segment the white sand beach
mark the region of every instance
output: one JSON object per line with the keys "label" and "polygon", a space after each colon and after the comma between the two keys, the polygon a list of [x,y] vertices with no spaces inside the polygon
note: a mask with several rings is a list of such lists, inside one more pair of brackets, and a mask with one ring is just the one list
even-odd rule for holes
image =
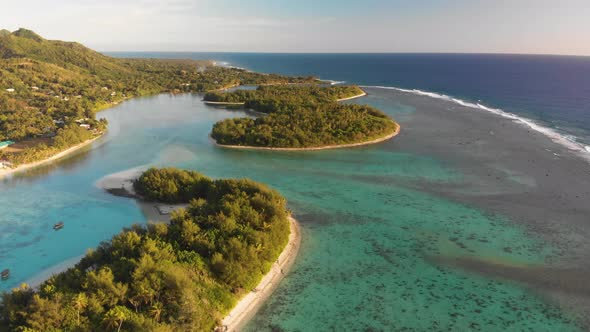
{"label": "white sand beach", "polygon": [[354,96],[338,99],[337,100],[338,102],[350,100],[366,96],[367,94],[367,93],[363,91],[362,93]]}
{"label": "white sand beach", "polygon": [[68,155],[89,145],[103,136],[101,135],[85,141],[79,144],[69,148],[46,159],[36,162],[21,165],[15,168],[9,169],[0,169],[0,178],[30,169],[46,164],[64,157]]}
{"label": "white sand beach", "polygon": [[242,298],[232,310],[222,321],[222,326],[217,329],[219,331],[239,331],[258,310],[279,284],[293,264],[300,248],[301,236],[299,224],[293,217],[289,217],[290,225],[290,233],[288,243],[271,269],[262,279],[255,289]]}

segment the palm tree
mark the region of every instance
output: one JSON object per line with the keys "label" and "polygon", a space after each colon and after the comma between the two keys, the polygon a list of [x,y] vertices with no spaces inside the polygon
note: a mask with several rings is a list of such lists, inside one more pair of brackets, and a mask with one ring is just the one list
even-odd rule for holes
{"label": "palm tree", "polygon": [[103,321],[108,328],[113,328],[117,327],[117,332],[120,332],[121,327],[123,323],[127,318],[127,310],[125,307],[117,306],[108,311],[103,318]]}
{"label": "palm tree", "polygon": [[159,302],[155,302],[150,309],[150,313],[157,322],[159,322],[163,311],[163,307],[161,303]]}
{"label": "palm tree", "polygon": [[88,303],[88,299],[85,293],[79,293],[73,298],[73,302],[72,303],[75,309],[76,309],[77,317],[77,325],[81,324],[80,323],[80,313],[87,307]]}

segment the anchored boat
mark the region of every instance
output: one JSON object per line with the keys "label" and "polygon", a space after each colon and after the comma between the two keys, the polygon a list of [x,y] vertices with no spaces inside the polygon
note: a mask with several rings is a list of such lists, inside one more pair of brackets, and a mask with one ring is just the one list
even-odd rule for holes
{"label": "anchored boat", "polygon": [[10,270],[8,269],[6,269],[1,272],[0,273],[1,279],[4,280],[8,279],[10,276]]}
{"label": "anchored boat", "polygon": [[63,228],[64,227],[64,223],[63,222],[59,222],[57,223],[53,226],[54,231],[55,230],[59,230]]}

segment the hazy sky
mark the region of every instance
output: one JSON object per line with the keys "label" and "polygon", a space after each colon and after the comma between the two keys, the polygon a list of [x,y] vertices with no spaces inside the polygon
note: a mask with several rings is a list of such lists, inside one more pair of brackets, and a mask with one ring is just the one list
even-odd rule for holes
{"label": "hazy sky", "polygon": [[333,0],[91,0],[0,0],[0,25],[10,30],[22,27],[30,28],[47,38],[77,41],[101,51],[224,51],[279,52],[484,52],[565,54],[590,55],[590,0]]}

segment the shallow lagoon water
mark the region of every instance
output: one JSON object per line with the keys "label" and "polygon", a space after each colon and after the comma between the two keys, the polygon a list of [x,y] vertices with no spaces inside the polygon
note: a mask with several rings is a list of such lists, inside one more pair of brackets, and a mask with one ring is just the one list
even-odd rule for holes
{"label": "shallow lagoon water", "polygon": [[[213,177],[248,177],[274,187],[287,197],[291,208],[302,225],[302,250],[292,271],[246,329],[251,331],[281,329],[289,331],[330,330],[505,330],[564,331],[577,329],[570,314],[517,283],[489,278],[434,263],[433,257],[474,257],[516,265],[542,264],[556,253],[556,249],[530,234],[505,216],[487,213],[465,204],[444,198],[406,184],[418,182],[433,186],[463,181],[463,174],[434,157],[397,149],[395,139],[379,145],[338,150],[296,153],[237,151],[214,147],[208,136],[212,124],[222,118],[244,115],[242,111],[231,111],[205,106],[198,95],[162,95],[132,100],[100,114],[110,121],[110,132],[91,148],[45,168],[31,171],[0,182],[0,268],[11,268],[13,278],[0,284],[0,289],[7,290],[66,260],[79,256],[133,223],[147,221],[133,200],[114,197],[96,188],[93,184],[105,175],[141,166],[174,166],[197,170]],[[376,105],[400,121],[416,112],[411,105],[403,105],[384,94],[375,94],[360,101]],[[50,228],[56,221],[65,221],[65,228],[57,233]],[[511,250],[506,250],[506,242],[511,244]]]}

